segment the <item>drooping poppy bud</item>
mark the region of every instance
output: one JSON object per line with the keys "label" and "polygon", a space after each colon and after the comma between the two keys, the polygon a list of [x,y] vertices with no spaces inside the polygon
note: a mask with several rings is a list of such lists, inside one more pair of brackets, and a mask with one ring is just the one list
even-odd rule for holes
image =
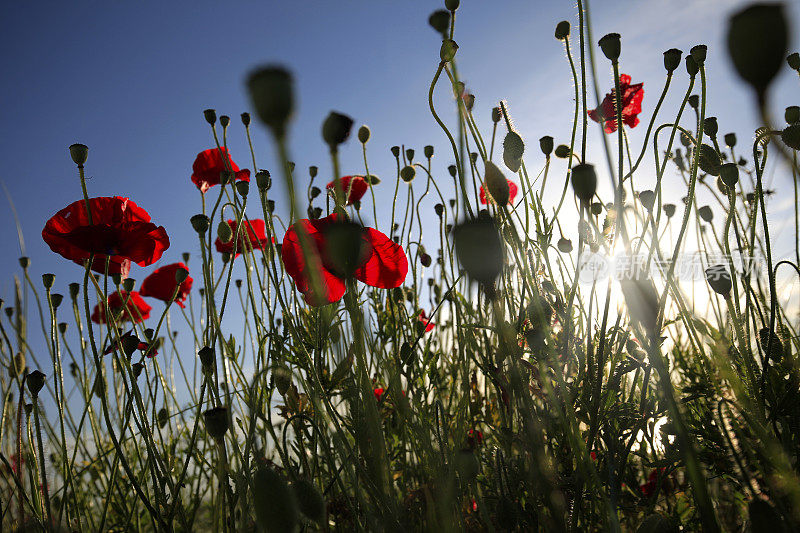
{"label": "drooping poppy bud", "polygon": [[228,410],[226,407],[220,406],[208,410],[203,413],[203,415],[207,431],[210,436],[216,440],[220,440],[224,438],[225,434],[229,428],[229,419]]}
{"label": "drooping poppy bud", "polygon": [[223,243],[227,243],[231,241],[233,237],[233,232],[231,226],[224,220],[220,221],[217,227],[217,236]]}
{"label": "drooping poppy bud", "polygon": [[788,125],[794,124],[800,122],[800,107],[796,106],[788,106],[785,110],[785,119]]}
{"label": "drooping poppy bud", "polygon": [[721,264],[708,267],[705,272],[707,281],[712,290],[723,297],[728,298],[730,294],[732,286],[731,278],[725,266]]}
{"label": "drooping poppy bud", "polygon": [[731,162],[722,164],[720,168],[720,177],[726,187],[730,188],[734,188],[739,178],[739,171],[738,166],[734,163]]}
{"label": "drooping poppy bud", "polygon": [[681,59],[682,55],[682,51],[678,49],[674,48],[668,50],[663,53],[664,59],[664,64],[665,68],[669,73],[673,72],[677,69],[680,64]]}
{"label": "drooping poppy bud", "polygon": [[88,157],[88,147],[83,144],[72,144],[69,148],[70,154],[73,161],[78,167],[83,167]]}
{"label": "drooping poppy bud", "polygon": [[795,150],[800,150],[800,124],[792,124],[783,129],[781,133],[781,138],[784,143],[791,148]]}
{"label": "drooping poppy bud", "polygon": [[292,384],[292,374],[287,366],[280,364],[273,368],[272,373],[272,380],[278,391],[282,396],[287,393]]}
{"label": "drooping poppy bud", "polygon": [[285,137],[287,126],[294,109],[293,81],[290,72],[281,66],[268,66],[254,71],[248,77],[247,84],[250,96],[259,118],[272,132],[277,137]]}
{"label": "drooping poppy bud", "polygon": [[763,95],[773,79],[777,74],[786,55],[788,36],[788,30],[782,4],[778,3],[764,3],[752,5],[734,14],[729,20],[727,40],[729,55],[738,74],[751,85],[758,95]]}
{"label": "drooping poppy bud", "polygon": [[430,26],[436,31],[444,37],[449,30],[450,22],[450,13],[445,10],[435,10],[429,17],[428,21]]}
{"label": "drooping poppy bud", "polygon": [[544,136],[539,139],[540,144],[540,148],[543,153],[546,157],[550,157],[553,150],[554,145],[554,141],[553,137],[549,136]]}
{"label": "drooping poppy bud", "polygon": [[713,212],[710,206],[706,205],[707,206],[701,206],[698,210],[698,215],[704,222],[710,223],[713,219]]}
{"label": "drooping poppy bud", "polygon": [[322,128],[322,135],[323,139],[329,146],[333,150],[341,144],[345,142],[349,136],[354,121],[349,116],[333,111],[331,111],[323,123]]}
{"label": "drooping poppy bud", "polygon": [[[518,133],[512,130],[507,133],[503,142],[504,150],[503,156],[507,166],[514,172],[518,171],[521,164],[521,159],[524,152],[524,141]],[[510,161],[513,165],[508,165]]]}
{"label": "drooping poppy bud", "polygon": [[725,145],[731,148],[735,147],[737,140],[735,133],[729,133],[724,136]]}
{"label": "drooping poppy bud", "polygon": [[617,33],[609,33],[601,38],[598,43],[605,56],[612,62],[616,62],[620,58],[621,48],[620,35]]}
{"label": "drooping poppy bud", "polygon": [[499,207],[503,207],[508,204],[510,196],[510,187],[508,181],[505,177],[500,169],[493,163],[487,160],[485,163],[485,172],[484,181],[489,193]]}
{"label": "drooping poppy bud", "polygon": [[571,173],[571,183],[576,196],[584,202],[588,204],[591,200],[595,193],[597,185],[597,178],[593,165],[586,163],[582,163],[573,167]]}
{"label": "drooping poppy bud", "polygon": [[570,23],[565,20],[560,22],[556,25],[555,32],[555,38],[559,40],[564,40],[569,36],[570,32]]}
{"label": "drooping poppy bud", "polygon": [[563,159],[569,158],[571,156],[571,152],[569,146],[562,144],[556,147],[554,152],[557,157]]}

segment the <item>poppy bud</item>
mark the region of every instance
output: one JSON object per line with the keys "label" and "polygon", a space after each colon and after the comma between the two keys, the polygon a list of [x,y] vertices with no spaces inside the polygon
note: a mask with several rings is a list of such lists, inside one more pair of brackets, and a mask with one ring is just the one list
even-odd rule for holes
{"label": "poppy bud", "polygon": [[669,73],[673,72],[677,69],[680,64],[682,53],[679,49],[674,48],[668,50],[663,53],[664,59],[664,64],[665,68]]}
{"label": "poppy bud", "polygon": [[520,159],[524,152],[524,142],[519,134],[512,130],[507,133],[504,140],[504,159],[507,153],[509,158]]}
{"label": "poppy bud", "polygon": [[690,52],[693,58],[698,65],[699,66],[703,65],[706,58],[707,52],[707,45],[700,44],[691,48]]}
{"label": "poppy bud", "polygon": [[570,32],[570,23],[567,21],[560,21],[556,26],[554,35],[556,39],[561,40],[565,40],[569,36]]}
{"label": "poppy bud", "polygon": [[281,364],[272,369],[272,379],[279,393],[283,396],[287,393],[292,383],[292,377],[290,369],[284,365]]}
{"label": "poppy bud", "polygon": [[463,100],[467,111],[471,112],[474,106],[475,102],[475,98],[474,94],[469,93],[464,96]]}
{"label": "poppy bud", "polygon": [[592,215],[597,216],[601,214],[603,209],[603,204],[600,202],[593,202],[590,207],[590,211]]}
{"label": "poppy bud", "polygon": [[453,232],[456,254],[462,266],[471,278],[485,285],[491,284],[500,273],[504,264],[504,247],[498,229],[491,218],[480,218],[479,219],[469,220],[453,228]]}
{"label": "poppy bud", "polygon": [[321,189],[315,186],[310,189],[310,195],[311,199],[315,199],[320,193],[321,195]]}
{"label": "poppy bud", "polygon": [[710,266],[705,272],[707,281],[714,292],[726,298],[728,298],[732,287],[732,283],[730,275],[724,265],[720,264],[721,265]]}
{"label": "poppy bud", "polygon": [[778,72],[785,56],[787,48],[787,23],[784,16],[782,4],[776,3],[772,4],[765,3],[752,5],[730,17],[727,38],[729,55],[739,75],[752,86],[758,94],[762,95]]}
{"label": "poppy bud", "polygon": [[298,510],[298,504],[294,493],[280,474],[271,468],[259,468],[254,475],[253,498],[257,525],[259,530],[269,532],[292,532],[297,530],[299,521]]}
{"label": "poppy bud", "polygon": [[715,148],[707,144],[701,144],[699,151],[699,165],[702,170],[709,175],[718,176],[720,172],[721,160]]}
{"label": "poppy bud", "polygon": [[569,158],[571,154],[570,148],[566,145],[562,144],[556,147],[555,152],[556,157],[563,159]]}
{"label": "poppy bud", "polygon": [[244,112],[240,115],[242,123],[245,127],[249,126],[251,122],[251,118],[249,113],[245,112]]}
{"label": "poppy bud", "polygon": [[540,148],[543,154],[547,157],[549,157],[553,150],[553,141],[554,143],[553,137],[549,136],[544,136],[539,139],[540,144]]}
{"label": "poppy bud", "polygon": [[561,237],[557,243],[557,248],[563,253],[572,253],[573,247],[571,240],[564,237]]}
{"label": "poppy bud", "polygon": [[457,43],[453,40],[449,39],[445,39],[442,43],[440,50],[440,58],[442,62],[448,62],[452,61],[458,49]]}
{"label": "poppy bud", "polygon": [[220,123],[223,128],[223,129],[227,128],[230,122],[230,117],[226,115],[222,115],[221,117],[220,115]]}
{"label": "poppy bud", "polygon": [[414,158],[415,152],[413,149],[409,148],[410,149],[406,149],[406,157],[409,163],[410,164],[411,164]]}
{"label": "poppy bud", "polygon": [[175,271],[175,280],[178,285],[184,282],[187,278],[190,272],[186,269],[181,267],[177,267]]}
{"label": "poppy bud", "polygon": [[247,84],[250,96],[259,118],[266,126],[270,128],[275,136],[280,137],[285,135],[288,122],[292,114],[294,106],[293,89],[293,82],[291,74],[284,67],[270,66],[253,71],[248,77]]}
{"label": "poppy bud", "polygon": [[800,121],[800,107],[796,106],[790,106],[785,109],[785,119],[788,125],[794,124]]}
{"label": "poppy bud", "polygon": [[762,349],[765,354],[765,358],[769,360],[777,361],[781,359],[784,351],[780,338],[766,327],[759,330],[758,334]]}
{"label": "poppy bud", "polygon": [[720,177],[725,186],[730,188],[734,188],[739,178],[739,173],[738,166],[733,162],[721,165],[720,170]]}
{"label": "poppy bud", "polygon": [[695,60],[691,55],[687,55],[685,59],[685,63],[687,72],[691,78],[695,77],[699,71],[699,66]]}
{"label": "poppy bud", "polygon": [[294,482],[291,487],[292,488],[299,511],[308,519],[321,525],[324,521],[326,516],[326,503],[324,498],[316,485],[306,479],[301,479]]}
{"label": "poppy bud", "polygon": [[30,260],[29,257],[24,256],[19,258],[19,262],[20,266],[24,269],[27,269],[30,264]]}
{"label": "poppy bud", "polygon": [[212,369],[215,365],[215,352],[213,348],[207,346],[200,349],[198,353],[199,358],[204,369]]}
{"label": "poppy bud", "polygon": [[793,124],[783,129],[781,133],[781,138],[786,145],[795,150],[800,150],[800,124]]}
{"label": "poppy bud", "polygon": [[46,289],[51,289],[54,283],[55,275],[51,273],[47,273],[42,275],[43,284]]}
{"label": "poppy bud", "polygon": [[441,218],[443,216],[444,208],[443,204],[439,203],[435,204],[434,209],[435,213]]}
{"label": "poppy bud", "polygon": [[429,267],[431,265],[432,261],[432,260],[431,256],[426,253],[424,253],[420,255],[420,260],[421,264],[425,267]]}
{"label": "poppy bud", "polygon": [[275,204],[274,200],[268,200],[267,203],[266,207],[268,212],[271,213],[273,212],[275,208]]}
{"label": "poppy bud", "polygon": [[269,171],[265,170],[261,170],[257,172],[255,177],[257,186],[260,191],[265,191],[271,189],[271,177]]}
{"label": "poppy bud", "polygon": [[215,407],[204,412],[203,414],[208,434],[213,438],[217,440],[222,440],[229,427],[229,422],[228,409],[225,407]]}
{"label": "poppy bud", "polygon": [[654,206],[655,196],[654,191],[650,190],[639,191],[639,199],[642,204],[648,211],[652,211]]}
{"label": "poppy bud", "polygon": [[718,130],[718,123],[716,117],[708,117],[704,119],[704,130],[705,134],[712,138],[717,136]]}
{"label": "poppy bud", "polygon": [[240,180],[235,183],[235,187],[238,194],[243,197],[247,196],[249,192],[249,182]]}
{"label": "poppy bud", "polygon": [[10,366],[9,367],[9,375],[13,378],[21,374],[25,371],[26,367],[26,360],[25,355],[21,352],[17,352],[14,356]]}
{"label": "poppy bud", "polygon": [[80,290],[80,286],[78,283],[74,282],[69,284],[69,293],[71,298],[73,299],[77,298],[78,295]]}
{"label": "poppy bud", "polygon": [[502,111],[500,107],[495,107],[493,108],[492,109],[492,119],[493,123],[497,124],[501,119],[502,117]]}
{"label": "poppy bud", "polygon": [[473,164],[476,163],[477,160],[479,155],[477,152],[471,152],[469,155],[470,159]]}
{"label": "poppy bud", "polygon": [[216,112],[214,109],[207,109],[202,112],[206,121],[209,125],[213,125],[215,124],[217,119]]}
{"label": "poppy bud", "polygon": [[450,24],[450,13],[445,10],[437,10],[430,15],[428,21],[430,26],[444,37],[448,32]]}
{"label": "poppy bud", "polygon": [[416,172],[414,167],[407,165],[402,168],[400,172],[400,176],[406,183],[410,183],[414,179]]}
{"label": "poppy bud", "polygon": [[605,56],[614,63],[620,58],[621,48],[620,35],[617,33],[609,33],[601,38],[598,43]]}
{"label": "poppy bud", "polygon": [[449,11],[453,12],[457,10],[460,5],[460,0],[445,0],[445,6]]}
{"label": "poppy bud", "polygon": [[424,157],[425,155],[426,159],[430,159],[433,157],[434,153],[434,147],[431,145],[425,145],[423,149]]}
{"label": "poppy bud", "polygon": [[713,220],[713,212],[710,206],[706,205],[699,208],[698,213],[699,217],[706,222],[709,223]]}
{"label": "poppy bud", "polygon": [[[694,109],[698,109],[699,105],[699,97],[697,94],[689,96],[688,101],[689,105]],[[690,137],[682,133],[681,138],[682,143],[687,147],[691,146],[692,143]]]}
{"label": "poppy bud", "polygon": [[597,184],[597,179],[593,164],[582,163],[573,167],[571,173],[571,184],[576,195],[580,199],[587,203],[591,200],[595,193]]}
{"label": "poppy bud", "polygon": [[63,295],[61,294],[55,293],[51,295],[51,301],[54,308],[55,310],[59,307],[63,300]]}
{"label": "poppy bud", "polygon": [[367,143],[370,137],[371,132],[368,126],[363,125],[358,128],[357,136],[360,143],[365,144]]}
{"label": "poppy bud", "polygon": [[510,196],[510,190],[508,181],[505,177],[500,169],[493,163],[487,160],[485,163],[485,172],[484,181],[489,194],[499,207],[503,207],[508,204]]}
{"label": "poppy bud", "polygon": [[72,144],[69,148],[70,154],[73,161],[78,167],[83,167],[87,159],[88,155],[88,147],[83,144]]}
{"label": "poppy bud", "polygon": [[229,224],[225,221],[220,221],[217,228],[217,235],[220,240],[224,243],[230,242],[233,236],[233,231]]}
{"label": "poppy bud", "polygon": [[345,142],[349,136],[354,121],[349,116],[333,111],[331,111],[324,121],[322,127],[322,135],[323,139],[329,146],[333,150],[339,145]]}
{"label": "poppy bud", "polygon": [[737,139],[735,133],[729,133],[724,136],[725,145],[731,148],[735,147]]}
{"label": "poppy bud", "polygon": [[26,381],[29,391],[34,398],[38,397],[38,395],[42,388],[44,387],[46,375],[39,370],[35,370],[26,376]]}
{"label": "poppy bud", "polygon": [[64,322],[60,322],[59,324],[58,322],[58,326],[59,334],[60,332],[63,336],[65,334],[68,328],[68,323]]}
{"label": "poppy bud", "polygon": [[210,225],[210,221],[209,217],[203,214],[199,214],[191,217],[190,221],[193,228],[198,234],[203,235],[208,229]]}

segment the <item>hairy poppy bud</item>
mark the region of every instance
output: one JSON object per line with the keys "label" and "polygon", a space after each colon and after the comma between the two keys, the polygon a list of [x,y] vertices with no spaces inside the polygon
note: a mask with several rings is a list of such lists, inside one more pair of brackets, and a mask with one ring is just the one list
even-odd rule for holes
{"label": "hairy poppy bud", "polygon": [[242,112],[240,116],[242,122],[245,127],[249,126],[251,122],[251,117],[249,113],[245,112]]}
{"label": "hairy poppy bud", "polygon": [[497,123],[501,120],[502,116],[502,111],[500,107],[493,107],[492,110],[492,119],[493,123]]}
{"label": "hairy poppy bud", "polygon": [[445,39],[442,43],[440,50],[440,57],[441,61],[445,62],[449,62],[453,60],[458,49],[458,45],[454,40],[450,39]]}
{"label": "hairy poppy bud", "polygon": [[703,65],[706,58],[707,52],[707,45],[700,44],[691,48],[690,52],[693,58],[698,65],[699,66]]}
{"label": "hairy poppy bud", "polygon": [[71,298],[73,299],[77,298],[78,295],[80,290],[80,286],[78,283],[74,282],[69,284],[69,293]]}
{"label": "hairy poppy bud", "polygon": [[55,275],[51,273],[47,273],[42,275],[43,284],[46,289],[48,289],[52,288],[55,279]]}
{"label": "hairy poppy bud", "polygon": [[584,202],[588,203],[595,194],[597,183],[597,179],[593,164],[581,163],[573,167],[571,173],[571,183],[576,196]]}
{"label": "hairy poppy bud", "polygon": [[512,130],[507,133],[504,140],[504,159],[507,153],[509,158],[517,159],[521,159],[524,152],[524,141],[518,133]]}
{"label": "hairy poppy bud", "polygon": [[249,93],[259,119],[269,128],[276,137],[281,137],[285,136],[287,126],[294,109],[293,82],[291,74],[284,67],[274,66],[268,66],[254,71],[248,77],[247,84]]}
{"label": "hairy poppy bud", "polygon": [[409,183],[415,178],[416,171],[414,167],[409,165],[406,165],[401,169],[400,174],[401,179],[405,182]]}
{"label": "hairy poppy bud", "polygon": [[570,32],[570,24],[567,20],[559,22],[556,26],[554,35],[556,39],[560,40],[564,40],[569,36]]}
{"label": "hairy poppy bud", "polygon": [[428,21],[430,26],[436,31],[444,37],[449,30],[450,22],[450,13],[445,10],[435,10],[429,17]]}
{"label": "hairy poppy bud", "polygon": [[162,408],[158,411],[156,420],[160,428],[164,428],[167,424],[169,419],[169,414],[167,408]]}
{"label": "hairy poppy bud", "polygon": [[19,263],[22,269],[27,269],[30,264],[30,260],[29,257],[24,256],[19,258]]}
{"label": "hairy poppy bud", "polygon": [[563,253],[571,253],[573,249],[572,241],[562,236],[557,243],[557,248]]}
{"label": "hairy poppy bud", "polygon": [[395,158],[399,158],[400,152],[400,147],[398,146],[392,146],[390,149],[391,152]]}
{"label": "hairy poppy bud", "polygon": [[285,395],[288,391],[292,383],[292,374],[288,367],[281,364],[274,367],[272,371],[272,379],[278,391],[281,395]]}
{"label": "hairy poppy bud", "polygon": [[724,139],[726,146],[730,147],[731,148],[735,147],[737,140],[735,133],[727,133],[729,134],[725,134]]}
{"label": "hairy poppy bud", "polygon": [[725,163],[720,166],[720,177],[725,186],[730,188],[734,188],[739,178],[739,170],[737,164],[730,162],[732,163]]}
{"label": "hairy poppy bud", "polygon": [[682,51],[678,49],[674,48],[668,50],[663,53],[664,59],[664,64],[665,68],[669,73],[673,72],[677,69],[680,64],[681,59],[682,55]]}
{"label": "hairy poppy bud", "polygon": [[322,127],[322,135],[323,139],[329,146],[333,150],[339,145],[345,142],[349,136],[354,121],[349,116],[333,111],[331,111],[324,121]]}
{"label": "hairy poppy bud", "polygon": [[229,423],[228,408],[220,406],[210,409],[204,412],[203,414],[208,434],[213,438],[217,440],[223,439],[225,434],[229,428]]}
{"label": "hairy poppy bud", "polygon": [[227,128],[230,122],[230,117],[226,115],[223,115],[219,117],[220,123],[223,128]]}
{"label": "hairy poppy bud", "polygon": [[227,243],[231,241],[233,237],[233,232],[231,227],[228,222],[223,220],[224,221],[220,221],[217,227],[217,236],[223,243]]}
{"label": "hairy poppy bud", "polygon": [[193,228],[198,234],[203,235],[208,229],[210,225],[210,221],[209,217],[203,214],[199,214],[191,217],[190,221]]}
{"label": "hairy poppy bud", "polygon": [[544,155],[549,158],[553,150],[553,137],[549,136],[542,136],[539,140],[541,150]]}
{"label": "hairy poppy bud", "polygon": [[729,55],[737,72],[759,95],[763,95],[769,85],[780,69],[787,50],[788,30],[781,3],[764,3],[751,5],[730,17],[729,22],[727,39]]}
{"label": "hairy poppy bud", "polygon": [[370,136],[371,132],[369,127],[367,125],[363,125],[358,128],[357,136],[360,143],[365,144],[369,141]]}
{"label": "hairy poppy bud", "polygon": [[425,155],[426,159],[430,159],[433,157],[434,153],[434,147],[431,145],[425,145],[423,149],[424,157]]}
{"label": "hairy poppy bud", "polygon": [[88,155],[88,147],[83,144],[72,144],[69,148],[70,154],[73,161],[78,167],[83,167],[87,159]]}
{"label": "hairy poppy bud", "polygon": [[724,265],[720,264],[709,267],[705,272],[707,281],[714,292],[726,298],[728,298],[732,287],[732,283],[730,275]]}
{"label": "hairy poppy bud", "polygon": [[691,78],[695,77],[699,71],[699,66],[696,61],[691,55],[687,55],[685,59],[685,63],[687,72]]}
{"label": "hairy poppy bud", "polygon": [[708,223],[710,223],[713,219],[713,212],[710,206],[706,205],[698,208],[698,214],[701,219]]}
{"label": "hairy poppy bud", "polygon": [[508,181],[505,177],[500,169],[493,163],[487,160],[485,163],[485,172],[484,181],[489,194],[499,207],[503,207],[507,205],[509,201],[510,191]]}
{"label": "hairy poppy bud", "polygon": [[438,203],[434,205],[434,210],[437,215],[437,216],[442,217],[443,215],[444,209],[444,205],[440,203]]}
{"label": "hairy poppy bud", "polygon": [[716,117],[708,117],[704,119],[704,130],[705,134],[712,138],[716,137],[718,130],[718,123]]}
{"label": "hairy poppy bud", "polygon": [[795,150],[800,150],[800,124],[793,124],[783,129],[781,133],[781,138],[786,145]]}
{"label": "hairy poppy bud", "polygon": [[663,207],[665,214],[667,218],[671,218],[675,214],[676,210],[676,208],[675,204],[664,204]]}
{"label": "hairy poppy bud", "polygon": [[247,196],[249,192],[249,182],[240,180],[235,183],[235,187],[238,194],[243,197]]}
{"label": "hairy poppy bud", "polygon": [[211,125],[215,125],[217,118],[216,111],[213,109],[207,109],[202,112],[207,123]]}
{"label": "hairy poppy bud", "polygon": [[499,230],[491,218],[480,218],[479,219],[469,220],[453,228],[453,234],[457,258],[464,269],[471,278],[485,285],[490,284],[495,280],[502,270],[504,263],[504,250]]}
{"label": "hairy poppy bud", "polygon": [[788,125],[794,124],[800,122],[800,107],[796,106],[790,106],[785,109],[785,119]]}
{"label": "hairy poppy bud", "polygon": [[715,148],[707,144],[701,144],[698,156],[699,158],[699,165],[702,170],[709,175],[718,176],[720,172],[721,160]]}
{"label": "hairy poppy bud", "polygon": [[257,525],[260,530],[268,532],[292,532],[297,530],[299,521],[298,505],[295,494],[280,474],[271,468],[258,468],[253,477],[253,499]]}
{"label": "hairy poppy bud", "polygon": [[652,211],[654,206],[655,196],[654,191],[650,190],[639,191],[639,199],[642,204],[648,211]]}
{"label": "hairy poppy bud", "polygon": [[601,38],[598,43],[605,56],[614,63],[620,58],[621,48],[620,35],[617,33],[609,33]]}
{"label": "hairy poppy bud", "polygon": [[562,144],[557,146],[554,152],[557,157],[563,159],[569,158],[571,154],[570,148],[566,145]]}
{"label": "hairy poppy bud", "polygon": [[28,389],[32,396],[36,398],[43,387],[44,387],[46,375],[42,372],[38,370],[35,370],[26,376],[26,381]]}

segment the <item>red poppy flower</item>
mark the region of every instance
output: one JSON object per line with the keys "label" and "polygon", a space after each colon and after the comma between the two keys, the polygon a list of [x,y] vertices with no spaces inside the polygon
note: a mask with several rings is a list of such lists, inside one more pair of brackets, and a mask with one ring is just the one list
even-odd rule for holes
{"label": "red poppy flower", "polygon": [[420,324],[424,327],[424,332],[429,332],[434,329],[436,324],[432,322],[428,319],[424,310],[421,310],[418,316],[418,320]]}
{"label": "red poppy flower", "polygon": [[[340,220],[335,213],[325,218],[314,220],[301,219],[287,231],[282,244],[282,258],[286,271],[293,279],[299,291],[302,292],[307,303],[317,306],[335,302],[343,297],[345,290],[345,283],[343,278],[335,272],[336,268],[331,264],[322,252],[325,248],[325,232],[328,227]],[[408,262],[402,247],[395,243],[382,233],[372,228],[363,228],[363,237],[367,250],[361,263],[353,274],[355,278],[368,285],[379,288],[392,288],[400,286],[405,279],[408,269]],[[313,293],[296,229],[297,224],[301,224],[311,239],[312,249],[320,259],[324,294],[317,295]]]}
{"label": "red poppy flower", "polygon": [[[236,236],[237,226],[236,220],[228,220],[227,222],[232,231],[233,238],[225,244],[219,237],[215,241],[216,250],[222,253],[233,253],[234,241],[237,241],[236,256],[251,248],[256,249],[262,249],[267,245],[269,241],[266,235],[266,226],[264,221],[260,219],[252,219],[246,223],[247,235],[245,236],[244,232],[238,235],[238,241]],[[273,237],[272,242],[276,242]]]}
{"label": "red poppy flower", "polygon": [[[362,176],[345,176],[340,178],[340,183],[346,199],[346,205],[350,205],[355,202],[360,200],[364,195],[370,186]],[[335,191],[335,181],[332,181],[327,184],[327,189]]]}
{"label": "red poppy flower", "polygon": [[476,429],[470,429],[467,433],[467,444],[469,448],[474,448],[482,444],[484,438],[482,432]]}
{"label": "red poppy flower", "polygon": [[132,261],[144,267],[158,260],[171,243],[164,228],[151,223],[149,214],[129,199],[120,197],[98,197],[89,200],[93,224],[89,224],[85,202],[81,200],[72,203],[49,219],[42,232],[42,237],[54,252],[81,265],[95,253],[92,269],[101,273],[105,272],[106,257],[110,257],[109,273],[127,275]]}
{"label": "red poppy flower", "polygon": [[250,171],[246,169],[241,170],[230,157],[226,149],[223,147],[204,150],[198,154],[193,164],[193,172],[191,179],[201,192],[205,193],[210,187],[221,184],[220,178],[222,172],[227,171],[226,162],[230,162],[230,168],[235,174],[235,180],[250,181]]}
{"label": "red poppy flower", "polygon": [[[165,302],[169,302],[177,286],[176,273],[180,268],[188,273],[188,269],[183,262],[171,264],[158,268],[145,278],[139,291],[142,296],[147,296],[156,298]],[[186,279],[181,284],[174,302],[182,308],[185,307],[184,302],[191,289],[193,283],[193,279],[187,275]]]}
{"label": "red poppy flower", "polygon": [[[509,188],[509,203],[513,204],[513,203],[518,192],[518,188],[516,184],[510,180],[507,179],[508,184]],[[483,185],[481,185],[480,190],[480,203],[486,205],[488,202],[487,196],[491,197],[487,193]]]}
{"label": "red poppy flower", "polygon": [[[108,305],[114,316],[120,315],[118,321],[130,321],[134,323],[140,322],[149,318],[151,308],[136,291],[131,292],[129,298],[127,292],[122,290],[112,293],[108,298]],[[92,321],[99,324],[105,323],[105,307],[98,304],[95,307],[91,317]],[[123,311],[123,304],[125,308]]]}
{"label": "red poppy flower", "polygon": [[[133,329],[121,335],[119,341],[115,342],[112,342],[106,350],[104,350],[103,355],[107,355],[115,351],[122,351],[123,341],[124,337],[133,336]],[[136,348],[144,353],[147,349],[148,345],[146,342],[139,341]],[[158,355],[158,351],[154,347],[154,349],[145,355],[149,358],[151,358]]]}
{"label": "red poppy flower", "polygon": [[376,401],[380,401],[385,392],[384,388],[377,387],[379,388],[374,388],[373,393],[376,399]]}
{"label": "red poppy flower", "polygon": [[[620,74],[620,84],[622,111],[621,114],[623,123],[631,128],[636,126],[640,122],[637,115],[642,112],[641,105],[644,93],[643,88],[643,83],[635,84],[631,85],[631,76],[624,74]],[[613,133],[617,130],[615,99],[614,88],[612,91],[605,96],[600,107],[596,109],[587,111],[591,119],[597,122],[604,120],[604,129],[605,133]]]}
{"label": "red poppy flower", "polygon": [[[661,476],[665,470],[664,466],[660,468],[655,469],[650,473],[648,477],[648,481],[640,486],[640,490],[645,498],[648,498],[654,493],[657,486],[657,482],[660,474]],[[662,480],[662,488],[666,488],[668,485],[668,481],[665,476]]]}

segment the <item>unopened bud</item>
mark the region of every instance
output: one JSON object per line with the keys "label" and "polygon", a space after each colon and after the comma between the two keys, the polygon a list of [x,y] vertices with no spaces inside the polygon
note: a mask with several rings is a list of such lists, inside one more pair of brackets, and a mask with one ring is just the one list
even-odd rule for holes
{"label": "unopened bud", "polygon": [[493,163],[487,160],[485,163],[485,172],[484,181],[489,194],[499,207],[503,207],[508,204],[510,191],[508,181],[505,177],[500,169]]}
{"label": "unopened bud", "polygon": [[786,55],[788,36],[788,30],[782,3],[762,3],[749,6],[730,17],[727,38],[729,55],[738,74],[753,87],[757,94],[763,95],[771,82],[777,74]]}
{"label": "unopened bud", "polygon": [[786,145],[795,150],[800,150],[800,124],[793,124],[783,129],[781,133],[781,138]]}
{"label": "unopened bud", "polygon": [[189,274],[189,271],[184,268],[180,267],[175,270],[175,279],[177,284],[180,284],[184,282],[187,278]]}
{"label": "unopened bud", "polygon": [[674,48],[668,50],[663,53],[664,59],[664,65],[665,69],[669,72],[673,72],[677,69],[680,64],[682,53],[679,49]]}
{"label": "unopened bud", "polygon": [[348,116],[334,111],[331,111],[322,124],[322,136],[324,141],[333,149],[347,140],[354,121]]}
{"label": "unopened bud", "polygon": [[369,126],[363,125],[359,127],[357,135],[360,143],[365,144],[369,141],[370,136],[371,132]]}
{"label": "unopened bud", "polygon": [[800,72],[800,54],[795,52],[787,56],[787,62],[790,68],[799,72]]}
{"label": "unopened bud", "polygon": [[407,183],[411,182],[414,178],[416,173],[415,167],[407,165],[402,168],[400,172],[400,176],[403,181]]}
{"label": "unopened bud", "polygon": [[30,266],[30,261],[29,257],[24,256],[19,258],[19,263],[21,267],[21,268],[26,269]]}
{"label": "unopened bud", "polygon": [[566,145],[562,144],[557,146],[554,152],[557,157],[563,159],[569,158],[571,154],[570,148]]}
{"label": "unopened bud", "polygon": [[617,33],[609,33],[601,38],[598,43],[605,56],[614,63],[620,58],[621,48],[620,35]]}
{"label": "unopened bud", "polygon": [[559,40],[564,40],[569,36],[570,32],[570,24],[567,20],[559,22],[556,26],[555,31],[555,38]]}
{"label": "unopened bud", "polygon": [[440,50],[440,57],[441,61],[446,62],[452,61],[455,56],[458,49],[457,43],[453,40],[449,39],[445,39],[442,43]]}
{"label": "unopened bud", "polygon": [[686,70],[690,77],[694,78],[699,71],[699,66],[696,61],[691,55],[687,55],[685,59]]}
{"label": "unopened bud", "polygon": [[597,185],[597,178],[593,165],[586,163],[582,163],[573,167],[571,173],[571,183],[576,196],[583,201],[587,203],[591,200],[595,193]]}
{"label": "unopened bud", "polygon": [[233,237],[233,232],[231,227],[229,223],[223,220],[224,221],[220,221],[217,227],[217,236],[221,242],[226,243],[230,242]]}
{"label": "unopened bud", "polygon": [[788,125],[794,124],[800,122],[800,107],[796,106],[790,106],[785,109],[785,119]]}
{"label": "unopened bud", "polygon": [[228,409],[225,407],[215,407],[204,412],[203,415],[205,421],[208,434],[214,439],[219,440],[223,439],[229,428],[229,422]]}
{"label": "unopened bud", "polygon": [[210,221],[209,217],[203,214],[199,214],[191,217],[190,221],[193,228],[198,234],[203,235],[208,229],[210,225]]}
{"label": "unopened bud", "polygon": [[729,134],[725,134],[724,139],[726,146],[730,147],[731,148],[735,147],[737,140],[735,133],[727,133]]}

